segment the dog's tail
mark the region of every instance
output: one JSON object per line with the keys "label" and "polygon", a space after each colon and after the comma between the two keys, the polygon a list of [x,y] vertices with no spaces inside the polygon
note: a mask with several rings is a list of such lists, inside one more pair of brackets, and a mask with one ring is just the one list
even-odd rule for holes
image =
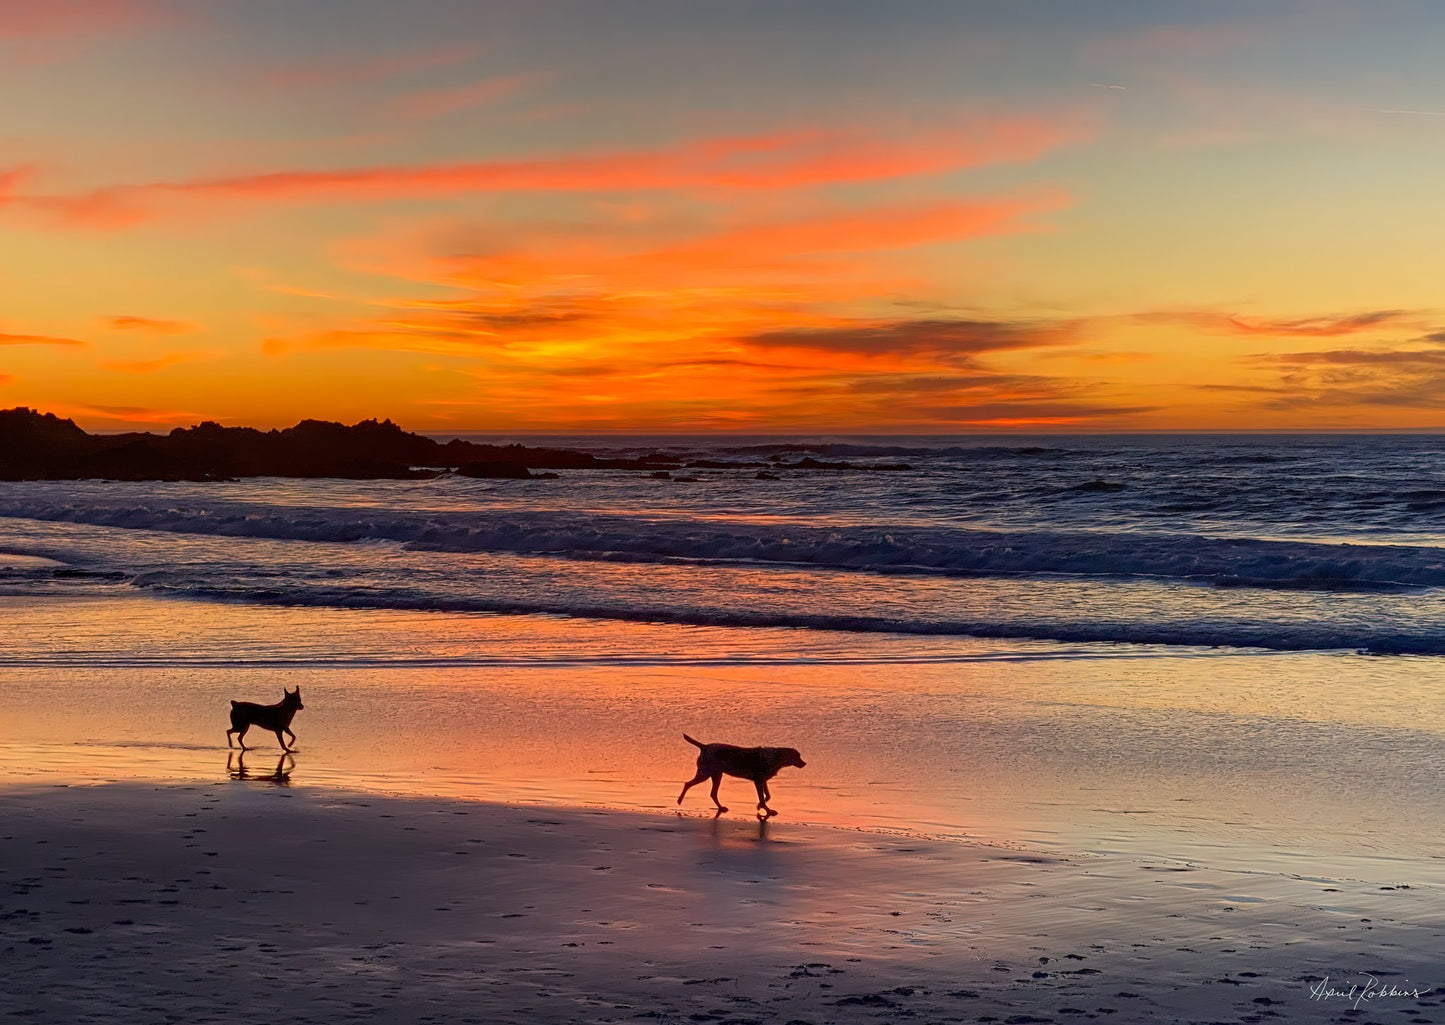
{"label": "dog's tail", "polygon": [[694,745],[700,748],[705,747],[705,745],[684,733],[683,735],[685,740]]}

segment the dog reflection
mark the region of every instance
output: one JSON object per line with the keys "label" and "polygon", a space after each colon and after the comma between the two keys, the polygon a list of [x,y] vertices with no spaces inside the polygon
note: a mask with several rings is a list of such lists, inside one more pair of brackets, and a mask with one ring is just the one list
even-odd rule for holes
{"label": "dog reflection", "polygon": [[[725,819],[718,813],[711,820],[707,820],[709,833],[714,846],[719,849],[744,850],[758,850],[771,844],[770,835],[771,820],[765,816],[759,816],[756,820],[756,830]],[[684,813],[678,812],[679,818]]]}
{"label": "dog reflection", "polygon": [[245,763],[247,750],[228,752],[227,772],[232,780],[267,782],[280,786],[289,786],[291,774],[294,768],[294,756],[287,752],[283,752],[276,763],[273,771],[266,773],[247,767]]}

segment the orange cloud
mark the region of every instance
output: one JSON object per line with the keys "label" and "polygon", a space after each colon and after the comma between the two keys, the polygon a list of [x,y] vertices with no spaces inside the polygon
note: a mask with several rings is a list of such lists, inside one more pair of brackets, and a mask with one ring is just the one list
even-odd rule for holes
{"label": "orange cloud", "polygon": [[43,335],[8,333],[0,332],[0,346],[37,345],[45,345],[75,347],[85,347],[87,343],[72,338]]}
{"label": "orange cloud", "polygon": [[541,78],[536,74],[519,74],[488,79],[461,86],[414,93],[396,98],[389,106],[392,113],[411,120],[433,119],[484,106],[491,106],[509,98]]}
{"label": "orange cloud", "polygon": [[110,361],[100,363],[101,369],[128,374],[150,374],[177,365],[217,358],[218,354],[203,351],[169,353],[153,359],[128,361]]}
{"label": "orange cloud", "polygon": [[0,171],[0,206],[8,201],[19,189],[22,184],[32,176],[34,168],[27,165]]}
{"label": "orange cloud", "polygon": [[57,414],[75,418],[77,413],[99,415],[105,421],[97,426],[123,425],[172,426],[192,425],[202,420],[215,418],[191,411],[124,405],[98,405],[72,404],[57,406]]}
{"label": "orange cloud", "polygon": [[[1063,322],[871,321],[841,318],[831,303],[868,303],[890,290],[896,258],[880,268],[870,253],[1036,229],[1029,216],[1061,205],[1062,196],[923,202],[858,210],[831,209],[787,220],[749,223],[658,241],[640,210],[585,235],[573,225],[545,231],[480,229],[479,242],[500,248],[496,253],[430,256],[426,250],[465,248],[470,232],[420,240],[386,236],[365,240],[363,269],[466,289],[460,299],[393,301],[393,314],[314,328],[303,318],[291,333],[281,324],[262,343],[262,352],[276,358],[294,351],[352,349],[422,353],[485,366],[491,388],[507,387],[509,408],[550,401],[572,413],[599,403],[623,404],[641,417],[660,417],[684,395],[713,395],[724,377],[739,393],[728,401],[735,412],[751,407],[762,422],[776,418],[798,395],[776,396],[783,382],[801,379],[847,380],[887,368],[922,379],[948,375],[953,390],[963,387],[959,368],[985,352],[1070,343],[1072,326]],[[860,407],[859,422],[876,422],[886,414],[863,401],[864,390],[845,388],[825,400]]]}
{"label": "orange cloud", "polygon": [[16,197],[31,207],[79,226],[115,227],[147,221],[168,204],[186,200],[216,203],[259,202],[276,203],[366,201],[439,196],[473,192],[596,192],[717,189],[738,190],[794,189],[939,174],[987,164],[1033,160],[1052,149],[1082,140],[1091,130],[1079,116],[1021,117],[966,121],[900,139],[862,133],[818,130],[696,140],[658,149],[516,160],[267,173],[218,178],[109,187],[78,194]]}
{"label": "orange cloud", "polygon": [[[709,301],[738,308],[810,305],[828,298],[849,300],[890,291],[907,284],[896,279],[902,265],[897,259],[882,265],[866,254],[1040,230],[1033,216],[1064,206],[1065,196],[1056,192],[1035,196],[1007,196],[971,201],[949,200],[875,206],[859,210],[822,209],[808,215],[701,230],[680,237],[671,225],[641,222],[565,228],[491,226],[428,240],[388,235],[349,244],[337,254],[353,269],[491,292],[504,288],[522,312],[583,296],[613,304],[640,300],[675,317],[680,307]],[[445,249],[444,255],[413,251]],[[466,251],[475,243],[482,252]]]}
{"label": "orange cloud", "polygon": [[130,331],[151,334],[163,334],[168,335],[193,333],[199,330],[197,326],[183,321],[126,315],[104,317],[103,322],[113,330]]}
{"label": "orange cloud", "polygon": [[647,260],[672,267],[692,261],[710,265],[775,260],[811,254],[828,254],[890,250],[1031,229],[1021,219],[1027,215],[1057,209],[1067,202],[1061,192],[1039,197],[1004,198],[970,202],[951,201],[875,207],[855,213],[837,213],[742,228],[650,255]]}

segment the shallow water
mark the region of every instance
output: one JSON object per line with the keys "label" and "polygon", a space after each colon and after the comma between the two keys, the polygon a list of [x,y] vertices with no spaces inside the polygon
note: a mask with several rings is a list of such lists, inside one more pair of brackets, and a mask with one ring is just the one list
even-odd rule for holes
{"label": "shallow water", "polygon": [[[1445,821],[1436,798],[1445,752],[1445,727],[1426,713],[1440,684],[1436,660],[1332,654],[1228,653],[873,635],[860,645],[826,634],[385,610],[263,609],[134,595],[124,598],[9,599],[0,768],[14,781],[253,778],[412,794],[669,811],[696,755],[681,732],[710,741],[797,746],[809,763],[776,779],[774,805],[788,820],[988,842],[1062,854],[1115,854],[1229,869],[1418,885],[1445,880],[1435,841]],[[273,738],[251,733],[256,749],[240,757],[224,748],[227,699],[274,700],[300,685],[307,706],[296,718],[299,752],[283,763]],[[751,812],[751,786],[734,779],[721,791],[734,816]],[[683,806],[688,815],[711,809],[700,787]]]}
{"label": "shallow water", "polygon": [[[788,820],[1006,844],[1036,850],[1412,885],[1441,878],[1439,784],[1445,769],[1445,456],[1436,438],[1386,436],[817,440],[580,439],[605,455],[669,448],[686,457],[909,463],[909,470],[787,468],[698,470],[695,484],[652,480],[625,472],[568,473],[558,481],[248,481],[208,484],[42,482],[0,483],[0,770],[17,780],[175,779],[313,783],[390,792],[670,811],[696,754],[681,738],[800,747],[809,766],[779,776],[774,804]],[[271,701],[298,684],[306,694],[294,763],[265,740],[243,759],[224,748],[228,699]],[[722,790],[735,815],[750,812],[749,785],[732,780]],[[707,815],[707,793],[693,790],[682,813]]]}

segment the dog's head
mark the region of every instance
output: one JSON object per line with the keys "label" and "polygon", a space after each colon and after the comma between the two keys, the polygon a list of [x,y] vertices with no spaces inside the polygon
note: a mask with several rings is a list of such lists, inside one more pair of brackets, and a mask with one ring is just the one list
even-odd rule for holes
{"label": "dog's head", "polygon": [[800,768],[804,768],[806,764],[797,749],[787,748],[780,749],[780,767],[785,766],[792,766]]}
{"label": "dog's head", "polygon": [[287,691],[283,686],[283,704],[288,707],[300,710],[304,708],[301,699],[300,690],[299,686],[293,691]]}

